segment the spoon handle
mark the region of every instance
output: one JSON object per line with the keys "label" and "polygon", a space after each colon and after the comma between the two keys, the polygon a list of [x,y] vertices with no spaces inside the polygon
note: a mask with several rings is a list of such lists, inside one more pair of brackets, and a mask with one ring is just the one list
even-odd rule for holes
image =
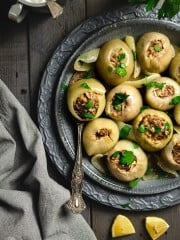
{"label": "spoon handle", "polygon": [[85,123],[77,123],[78,137],[78,141],[77,150],[74,168],[72,173],[71,188],[72,193],[69,201],[67,204],[68,208],[74,213],[81,213],[86,207],[86,205],[82,197],[82,193],[83,183],[84,173],[82,163],[82,145],[81,140],[82,136],[82,132],[84,124]]}

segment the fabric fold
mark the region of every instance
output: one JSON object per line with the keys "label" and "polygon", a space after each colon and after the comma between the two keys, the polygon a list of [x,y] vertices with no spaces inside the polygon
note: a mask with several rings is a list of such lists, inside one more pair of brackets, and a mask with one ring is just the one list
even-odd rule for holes
{"label": "fabric fold", "polygon": [[69,191],[49,177],[47,169],[46,155],[41,136],[39,131],[24,108],[10,91],[4,83],[0,80],[0,223],[0,240],[57,240],[95,240],[96,238],[90,227],[81,215],[74,215],[66,208],[65,204],[68,200],[70,196]]}

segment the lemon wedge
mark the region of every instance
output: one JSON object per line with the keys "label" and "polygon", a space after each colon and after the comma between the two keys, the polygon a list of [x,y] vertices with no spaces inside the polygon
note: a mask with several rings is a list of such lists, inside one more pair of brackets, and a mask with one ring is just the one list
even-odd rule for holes
{"label": "lemon wedge", "polygon": [[169,227],[168,223],[163,219],[158,217],[148,216],[145,221],[145,226],[149,234],[152,239],[152,240],[156,240],[157,239],[166,232]]}
{"label": "lemon wedge", "polygon": [[122,215],[117,215],[116,218],[115,217],[111,230],[113,239],[115,237],[117,237],[133,234],[135,233],[135,231],[134,227],[132,223],[126,216]]}

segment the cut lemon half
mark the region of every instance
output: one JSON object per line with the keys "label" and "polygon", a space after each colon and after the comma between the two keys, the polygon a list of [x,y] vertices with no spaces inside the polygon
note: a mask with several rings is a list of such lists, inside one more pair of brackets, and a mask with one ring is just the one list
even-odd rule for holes
{"label": "cut lemon half", "polygon": [[145,221],[145,226],[150,236],[153,240],[156,240],[157,239],[166,232],[169,227],[168,223],[163,219],[158,217],[148,216]]}
{"label": "cut lemon half", "polygon": [[115,219],[114,220],[111,230],[112,234],[112,237],[117,237],[133,234],[135,233],[135,231],[134,227],[132,223],[126,216],[122,215],[117,215]]}

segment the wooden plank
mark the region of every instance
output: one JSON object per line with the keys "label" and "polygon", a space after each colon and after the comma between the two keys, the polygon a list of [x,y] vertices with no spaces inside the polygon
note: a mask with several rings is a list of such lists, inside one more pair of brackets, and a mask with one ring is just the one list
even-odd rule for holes
{"label": "wooden plank", "polygon": [[87,0],[87,17],[91,17],[92,16],[101,14],[103,12],[112,8],[119,7],[127,4],[128,2],[128,0],[113,0],[113,2],[108,0],[95,0],[97,1],[91,0]]}
{"label": "wooden plank", "polygon": [[34,106],[36,105],[39,86],[43,72],[49,60],[57,46],[67,34],[85,18],[85,5],[83,0],[79,0],[77,1],[70,1],[64,8],[64,13],[56,21],[51,17],[49,13],[45,14],[35,13],[29,14],[29,39],[30,53],[29,51],[30,59],[30,72],[31,94],[31,104],[32,108],[31,110],[34,120],[36,116],[35,108]]}
{"label": "wooden plank", "polygon": [[[29,15],[29,45],[30,49],[29,53],[30,61],[30,74],[31,96],[31,114],[36,122],[36,109],[37,99],[39,87],[41,80],[42,75],[47,63],[52,55],[54,51],[57,46],[70,31],[85,19],[85,4],[84,0],[77,0],[75,1],[68,1],[68,5],[65,6],[63,14],[56,20],[52,19],[51,14],[45,14],[33,13]],[[60,175],[49,159],[48,160],[48,170],[50,174],[58,183],[70,188],[67,183],[65,184],[64,180]],[[85,200],[87,204],[87,209],[82,213],[86,220],[90,223],[90,214],[89,205],[86,198]]]}
{"label": "wooden plank", "polygon": [[92,226],[98,240],[114,240],[111,236],[111,227],[114,219],[117,215],[118,214],[122,214],[128,217],[132,222],[135,228],[136,232],[136,234],[130,235],[128,237],[124,237],[125,239],[132,240],[138,240],[136,239],[142,240],[147,239],[145,240],[150,240],[150,238],[145,228],[145,217],[148,216],[155,216],[160,217],[166,220],[170,226],[166,234],[165,234],[160,238],[163,240],[168,240],[172,239],[175,240],[179,240],[180,233],[179,228],[179,224],[178,219],[180,215],[180,206],[176,206],[169,208],[156,211],[145,212],[143,211],[139,212],[131,211],[132,212],[120,210],[105,206],[102,205],[94,202],[93,207],[92,216],[93,222]]}
{"label": "wooden plank", "polygon": [[27,34],[27,22],[25,21],[20,24],[15,23],[11,21],[7,18],[8,10],[10,6],[10,2],[9,4],[3,3],[5,4],[1,4],[0,13],[0,78],[2,79],[15,95],[29,112],[29,76],[28,57]]}

